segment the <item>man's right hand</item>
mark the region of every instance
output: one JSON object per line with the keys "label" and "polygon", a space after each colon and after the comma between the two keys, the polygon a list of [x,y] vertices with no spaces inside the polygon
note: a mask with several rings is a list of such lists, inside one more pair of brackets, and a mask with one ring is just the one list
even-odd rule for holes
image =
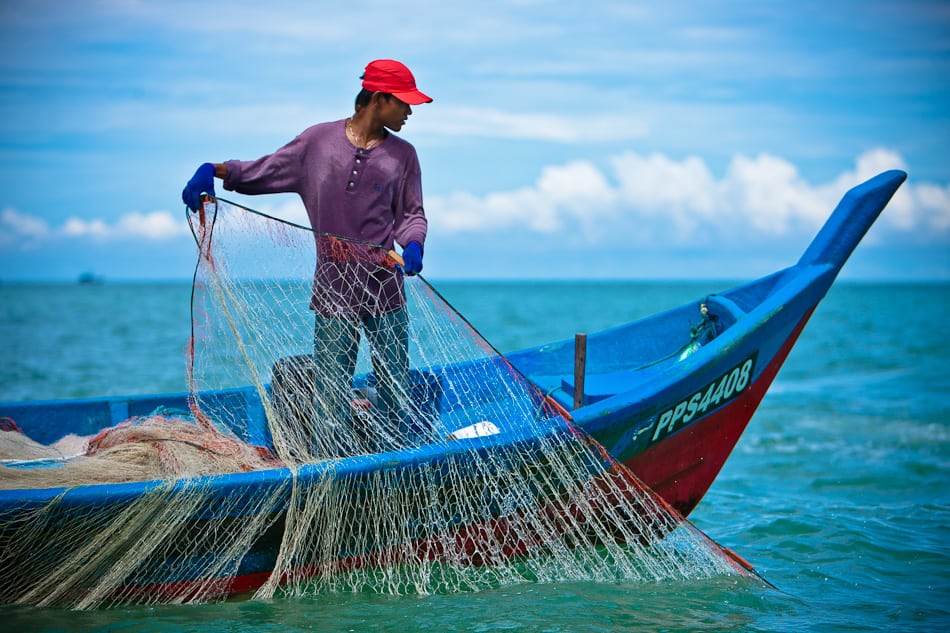
{"label": "man's right hand", "polygon": [[194,175],[187,183],[182,193],[182,197],[183,201],[192,211],[197,212],[201,206],[200,196],[203,192],[215,197],[214,185],[215,167],[212,163],[203,163],[196,171]]}

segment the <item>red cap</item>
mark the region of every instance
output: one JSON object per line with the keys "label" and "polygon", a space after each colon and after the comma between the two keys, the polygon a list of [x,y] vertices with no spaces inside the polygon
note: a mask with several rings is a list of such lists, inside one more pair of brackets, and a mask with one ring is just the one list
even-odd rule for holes
{"label": "red cap", "polygon": [[366,67],[362,79],[362,87],[373,92],[383,92],[391,94],[410,105],[418,105],[424,103],[433,102],[432,98],[426,95],[417,89],[414,77],[409,69],[399,61],[384,59],[371,61]]}

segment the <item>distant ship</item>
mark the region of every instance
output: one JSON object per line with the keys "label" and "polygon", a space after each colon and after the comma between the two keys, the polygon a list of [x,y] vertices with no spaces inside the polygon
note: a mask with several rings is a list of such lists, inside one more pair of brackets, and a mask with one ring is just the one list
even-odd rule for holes
{"label": "distant ship", "polygon": [[104,278],[93,273],[89,272],[85,272],[80,274],[77,281],[81,285],[99,285],[104,282]]}

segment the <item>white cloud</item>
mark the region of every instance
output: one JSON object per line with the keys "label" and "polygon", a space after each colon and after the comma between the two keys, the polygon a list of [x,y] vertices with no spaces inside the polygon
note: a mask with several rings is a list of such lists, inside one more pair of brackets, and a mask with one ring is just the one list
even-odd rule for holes
{"label": "white cloud", "polygon": [[933,230],[943,232],[950,231],[950,183],[942,186],[927,183],[923,183],[913,188],[915,202],[911,206],[918,214],[917,221],[922,225],[931,227]]}
{"label": "white cloud", "polygon": [[127,213],[111,223],[100,218],[87,219],[70,217],[59,228],[53,228],[43,219],[6,208],[0,216],[0,243],[18,244],[22,247],[33,246],[40,242],[62,239],[91,239],[99,241],[117,241],[131,239],[143,239],[147,241],[163,241],[191,234],[185,221],[167,211],[157,211],[149,213],[133,212]]}
{"label": "white cloud", "polygon": [[632,152],[626,152],[611,159],[611,166],[619,183],[618,200],[627,201],[628,206],[635,206],[639,214],[670,218],[675,226],[686,229],[694,226],[699,218],[711,216],[716,210],[714,177],[702,159],[695,157],[689,157],[679,162],[660,154],[645,156]]}
{"label": "white cloud", "polygon": [[186,223],[168,212],[157,211],[146,214],[135,212],[122,216],[115,227],[116,235],[121,236],[127,236],[140,237],[151,240],[163,240],[190,234]]}
{"label": "white cloud", "polygon": [[[588,161],[546,167],[534,185],[507,192],[496,192],[480,197],[462,192],[429,200],[427,207],[433,222],[445,233],[498,232],[517,227],[540,233],[579,228],[591,242],[611,233],[624,233],[624,239],[638,239],[644,243],[656,238],[682,243],[705,243],[714,238],[734,241],[753,236],[767,239],[813,232],[824,221],[847,190],[882,171],[905,167],[902,157],[886,149],[875,149],[859,156],[854,168],[827,183],[811,184],[802,177],[795,165],[780,157],[767,154],[734,157],[722,177],[717,179],[703,160],[695,156],[678,161],[660,154],[643,155],[629,151],[609,159],[609,175]],[[933,238],[950,232],[950,184],[908,183],[899,192],[880,222],[893,230]]]}
{"label": "white cloud", "polygon": [[0,241],[7,236],[15,236],[21,238],[25,238],[40,239],[46,237],[50,231],[48,223],[40,218],[21,213],[13,209],[5,208],[0,215]]}
{"label": "white cloud", "polygon": [[84,220],[77,218],[70,218],[64,224],[61,230],[62,234],[71,237],[85,237],[108,238],[113,231],[102,219]]}
{"label": "white cloud", "polygon": [[4,208],[0,215],[0,246],[5,250],[14,250],[27,251],[32,250],[44,241],[50,234],[50,228],[47,222],[40,218],[22,213],[10,208]]}
{"label": "white cloud", "polygon": [[727,205],[732,204],[737,218],[762,233],[774,235],[788,234],[795,226],[815,227],[824,219],[833,207],[833,199],[823,195],[820,189],[811,186],[801,178],[796,167],[784,159],[766,154],[752,158],[738,156],[734,158],[720,187],[721,195],[715,204],[724,212],[728,210]]}
{"label": "white cloud", "polygon": [[482,198],[466,193],[457,193],[447,197],[437,197],[427,204],[429,217],[437,218],[439,229],[450,233],[489,230],[504,230],[510,227],[525,227],[534,232],[549,233],[562,229],[566,218],[573,218],[588,230],[593,230],[593,219],[612,212],[615,206],[615,195],[602,173],[589,163],[578,161],[559,166],[547,166],[533,187],[524,187],[513,191],[490,194]]}

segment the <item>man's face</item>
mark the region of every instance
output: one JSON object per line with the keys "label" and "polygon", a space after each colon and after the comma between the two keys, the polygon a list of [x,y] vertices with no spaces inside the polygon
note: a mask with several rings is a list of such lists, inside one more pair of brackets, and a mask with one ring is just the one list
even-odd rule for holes
{"label": "man's face", "polygon": [[379,115],[385,127],[395,132],[399,132],[409,117],[412,113],[411,106],[404,102],[393,96],[386,97],[380,96]]}

